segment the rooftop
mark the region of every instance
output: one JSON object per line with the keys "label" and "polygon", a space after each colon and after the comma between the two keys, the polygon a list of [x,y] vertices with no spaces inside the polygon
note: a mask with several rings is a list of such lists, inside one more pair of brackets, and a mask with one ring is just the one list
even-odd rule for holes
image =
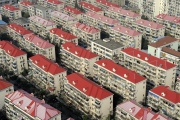
{"label": "rooftop", "polygon": [[33,16],[29,17],[29,20],[33,20],[32,21],[42,25],[42,26],[46,26],[44,27],[55,25],[55,23],[51,21],[45,19],[38,16]]}
{"label": "rooftop", "polygon": [[33,5],[32,4],[32,3],[28,1],[23,1],[19,3],[25,6]]}
{"label": "rooftop", "polygon": [[65,10],[74,14],[83,14],[83,12],[82,12],[77,9],[70,6],[66,6],[65,8],[64,6],[64,10]]}
{"label": "rooftop", "polygon": [[3,8],[10,11],[15,11],[20,9],[18,8],[17,8],[11,5],[7,4],[3,5],[2,8]]}
{"label": "rooftop", "polygon": [[163,46],[162,51],[172,55],[180,58],[180,52],[177,51],[166,47],[164,47]]}
{"label": "rooftop", "polygon": [[15,23],[12,23],[7,26],[12,29],[18,33],[22,35],[24,35],[32,33],[32,32],[19,25]]}
{"label": "rooftop", "polygon": [[69,83],[80,91],[87,95],[88,96],[92,96],[90,97],[96,98],[100,100],[104,99],[113,95],[113,94],[100,86],[88,79],[84,77],[84,76],[77,73],[73,73],[67,76],[66,77]]}
{"label": "rooftop", "polygon": [[113,3],[106,0],[96,0],[96,2],[104,5],[110,7],[121,7],[119,6],[118,5]]}
{"label": "rooftop", "polygon": [[[94,40],[93,42],[100,45],[105,47],[111,50],[113,50],[124,47],[121,43],[117,42],[116,42],[113,40],[108,40],[108,38],[103,40],[102,39]],[[107,41],[108,42],[105,41],[106,39]]]}
{"label": "rooftop", "polygon": [[75,18],[69,15],[67,15],[61,12],[57,11],[54,11],[50,13],[52,16],[55,16],[65,21],[72,21],[77,20]]}
{"label": "rooftop", "polygon": [[127,80],[135,84],[146,80],[146,78],[145,78],[142,76],[141,76],[134,71],[129,70],[115,63],[111,60],[105,59],[103,59],[98,61],[95,63],[102,67],[108,70],[117,75],[122,77]]}
{"label": "rooftop", "polygon": [[47,2],[58,5],[58,4],[62,4],[64,3],[58,0],[47,0]]}
{"label": "rooftop", "polygon": [[180,24],[180,18],[175,16],[171,16],[167,14],[160,14],[156,16],[156,18],[166,21],[172,22],[173,23]]}
{"label": "rooftop", "polygon": [[0,20],[0,25],[6,25],[7,23],[2,20]]}
{"label": "rooftop", "polygon": [[14,85],[9,82],[0,78],[0,91],[5,89],[11,86],[12,86]]}
{"label": "rooftop", "polygon": [[15,23],[20,24],[18,25],[29,24],[30,23],[28,18],[20,17],[22,18],[15,19],[14,22]]}
{"label": "rooftop", "polygon": [[49,8],[39,5],[30,5],[37,9],[39,9],[43,11],[45,11]]}
{"label": "rooftop", "polygon": [[81,5],[86,8],[92,10],[90,11],[98,12],[103,10],[87,2],[81,1],[83,2],[78,3]]}

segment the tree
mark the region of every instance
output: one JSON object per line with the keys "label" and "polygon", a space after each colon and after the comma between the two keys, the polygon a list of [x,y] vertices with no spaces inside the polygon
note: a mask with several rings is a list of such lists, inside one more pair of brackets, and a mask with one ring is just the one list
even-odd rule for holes
{"label": "tree", "polygon": [[82,118],[84,120],[89,120],[89,117],[87,115],[83,115]]}
{"label": "tree", "polygon": [[13,39],[6,33],[1,33],[0,36],[0,40],[4,40],[11,41]]}
{"label": "tree", "polygon": [[149,41],[143,38],[142,39],[142,44],[141,48],[145,50],[147,50],[148,49]]}
{"label": "tree", "polygon": [[22,12],[22,17],[27,18],[31,17],[30,16],[29,13],[25,12]]}
{"label": "tree", "polygon": [[2,16],[2,20],[7,23],[11,22],[10,21],[10,19],[8,17],[4,16]]}

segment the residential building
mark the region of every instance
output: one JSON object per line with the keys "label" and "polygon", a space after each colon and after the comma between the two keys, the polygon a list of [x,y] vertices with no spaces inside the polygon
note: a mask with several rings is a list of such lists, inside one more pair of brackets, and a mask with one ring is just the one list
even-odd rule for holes
{"label": "residential building", "polygon": [[31,3],[33,2],[25,1],[21,1],[23,2],[18,2],[19,8],[20,10],[27,13],[28,11],[28,7],[33,4]]}
{"label": "residential building", "polygon": [[175,16],[180,17],[180,10],[179,5],[180,7],[180,1],[178,0],[171,0],[171,2],[170,0],[168,4],[169,4],[168,10],[168,14],[171,15]]}
{"label": "residential building", "polygon": [[1,0],[0,2],[0,6],[2,6],[6,4],[11,4],[9,5],[17,3],[17,0]]}
{"label": "residential building", "polygon": [[154,21],[165,26],[165,29],[166,33],[167,33],[173,36],[178,39],[180,39],[180,32],[179,34],[180,30],[180,17],[172,16],[171,16],[167,14],[160,14],[156,16],[155,16],[153,20]]}
{"label": "residential building", "polygon": [[47,41],[34,34],[28,34],[23,36],[24,40],[23,42],[22,40],[20,44],[21,46],[22,47],[28,51],[32,52],[34,54],[41,54],[45,56],[47,58],[53,61],[56,61],[56,59],[55,46]]}
{"label": "residential building", "polygon": [[20,9],[8,4],[6,4],[2,6],[1,9],[1,14],[7,17],[11,20],[20,18],[21,16],[22,18],[21,11]]}
{"label": "residential building", "polygon": [[58,26],[62,26],[63,28],[68,30],[69,29],[69,25],[77,21],[77,19],[69,15],[67,15],[61,12],[57,11],[54,11],[50,13],[51,20],[57,24]]}
{"label": "residential building", "polygon": [[60,1],[64,1],[62,2],[66,5],[64,6],[68,5],[69,6],[75,7],[77,1],[77,3],[81,2],[81,0],[62,0]]}
{"label": "residential building", "polygon": [[77,22],[73,24],[72,24],[70,28],[71,33],[79,38],[80,38],[79,43],[80,44],[81,44],[85,47],[91,48],[91,41],[93,41],[99,39],[100,39],[101,35],[101,31],[95,28],[88,25],[81,23]]}
{"label": "residential building", "polygon": [[31,34],[32,32],[19,25],[15,23],[12,23],[7,26],[7,30],[8,34],[13,40],[18,41],[18,43],[20,43],[24,40],[23,37],[23,36],[27,34]]}
{"label": "residential building", "polygon": [[74,71],[87,76],[92,76],[93,74],[93,66],[94,62],[98,61],[99,60],[99,56],[96,54],[79,46],[74,43],[68,42],[65,43],[61,45],[62,48],[60,53],[61,59],[61,64],[65,65],[68,68]]}
{"label": "residential building", "polygon": [[61,11],[64,7],[64,6],[63,2],[62,2],[58,0],[44,0],[43,3],[44,1],[44,6],[47,8],[51,8],[54,12],[54,10]]}
{"label": "residential building", "polygon": [[8,71],[13,71],[16,75],[21,73],[26,69],[28,69],[27,56],[27,54],[19,48],[15,46],[11,43],[7,41],[3,40],[4,41],[0,41],[0,62],[3,66],[4,68],[10,70]]}
{"label": "residential building", "polygon": [[148,47],[148,54],[150,54],[159,58],[161,57],[161,51],[163,47],[167,47],[175,50],[178,51],[178,42],[180,41],[175,38],[168,36],[166,36],[162,38],[157,41],[157,42],[149,44]]}
{"label": "residential building", "polygon": [[78,38],[72,34],[64,31],[62,29],[54,28],[49,31],[50,42],[54,44],[58,44],[56,45],[60,46],[66,42],[72,42],[78,44]]}
{"label": "residential building", "polygon": [[[144,11],[143,6],[143,0],[128,0],[128,7],[131,8],[138,9],[140,14],[142,15],[143,11]],[[145,1],[144,0],[144,2],[145,2]]]}
{"label": "residential building", "polygon": [[125,27],[121,25],[116,25],[118,26],[113,27],[110,32],[110,39],[115,40],[113,41],[118,42],[122,44],[123,44],[124,47],[128,47],[130,46],[132,47],[141,49],[142,38],[142,34],[137,31],[134,30],[130,28]]}
{"label": "residential building", "polygon": [[110,7],[121,7],[118,5],[113,3],[106,0],[95,0],[95,3],[93,4],[95,4],[103,10],[105,11],[106,10]]}
{"label": "residential building", "polygon": [[180,96],[179,98],[180,94],[180,93],[178,93],[173,90],[172,90],[167,86],[159,86],[157,87],[152,89],[148,92],[147,101],[148,106],[152,107],[155,110],[159,110],[161,114],[162,113],[174,119],[180,119],[180,115],[179,115],[180,113],[178,112],[179,110],[180,104],[179,106],[180,102],[179,103]]}
{"label": "residential building", "polygon": [[143,102],[145,101],[146,91],[146,78],[140,75],[133,71],[127,69],[117,64],[110,60],[104,59],[97,61],[93,66],[94,77],[93,77],[95,81],[99,82],[102,85],[108,88],[114,92],[120,95],[125,99],[123,100],[134,100],[138,102]]}
{"label": "residential building", "polygon": [[98,14],[104,15],[104,11],[101,9],[97,7],[90,3],[83,1],[79,3],[80,7],[81,5],[82,7],[85,11],[86,12],[94,12]]}
{"label": "residential building", "polygon": [[30,23],[28,18],[22,17],[20,18],[19,18],[15,20],[13,20],[13,23],[17,23],[16,24],[21,26],[25,28],[25,29],[29,29],[29,25]]}
{"label": "residential building", "polygon": [[13,84],[12,84],[9,82],[5,80],[1,77],[0,78],[0,97],[1,95],[0,100],[0,111],[4,106],[4,104],[5,96],[15,91],[14,90]]}
{"label": "residential building", "polygon": [[170,2],[169,0],[157,0],[159,1],[153,0],[145,0],[147,1],[142,1],[144,2],[140,1],[143,3],[143,15],[147,17],[148,19],[152,20],[153,18],[154,17],[160,14],[161,14],[165,13],[164,14],[168,13],[168,9]]}
{"label": "residential building", "polygon": [[119,24],[118,20],[113,19],[99,14],[97,14],[93,12],[87,12],[87,13],[83,15],[83,23],[87,23],[86,24],[94,27],[98,29],[101,29],[102,31],[106,31],[108,34],[111,30],[111,28]]}
{"label": "residential building", "polygon": [[132,100],[128,101],[127,101],[120,104],[116,107],[116,120],[122,120],[126,119],[141,120],[139,119],[148,120],[172,120],[166,116],[159,113],[156,113],[152,112],[151,108],[145,108],[139,104]]}
{"label": "residential building", "polygon": [[31,5],[28,7],[28,11],[30,16],[37,16],[41,17],[45,19],[50,19],[50,14],[52,11],[52,9],[42,6],[38,5],[34,4],[36,5]]}
{"label": "residential building", "polygon": [[180,74],[177,78],[175,87],[175,91],[179,93],[180,93]]}
{"label": "residential building", "polygon": [[155,42],[153,41],[155,40],[163,36],[164,36],[165,32],[165,27],[163,25],[150,21],[141,19],[136,21],[132,24],[134,24],[131,28],[141,33],[142,33],[144,38],[149,41],[149,43]]}
{"label": "residential building", "polygon": [[105,39],[99,39],[91,42],[91,51],[94,53],[98,54],[100,57],[101,58],[106,58],[112,60],[117,63],[118,63],[119,60],[118,57],[120,53],[120,51],[125,47],[120,43],[118,43],[114,41],[107,38]]}
{"label": "residential building", "polygon": [[30,30],[31,30],[36,33],[45,38],[48,36],[49,30],[53,29],[51,28],[56,28],[56,24],[53,22],[46,19],[42,18],[38,16],[32,16],[29,18],[30,22]]}
{"label": "residential building", "polygon": [[129,10],[121,9],[123,8],[113,7],[109,7],[108,10],[105,11],[105,16],[115,19],[119,21],[121,25],[125,26],[130,27],[134,24],[132,23],[138,20],[141,19],[141,15],[138,14]]}
{"label": "residential building", "polygon": [[63,10],[63,13],[67,14],[79,20],[83,19],[82,18],[82,14],[84,14],[84,13],[77,9],[73,7],[69,6],[65,6]]}
{"label": "residential building", "polygon": [[108,0],[108,1],[118,5],[119,6],[124,6],[125,4],[125,0]]}
{"label": "residential building", "polygon": [[113,109],[113,94],[95,83],[81,75],[77,73],[73,73],[69,75],[68,75],[64,81],[64,89],[67,100],[67,102],[69,102],[78,109],[86,114],[89,114],[93,117],[90,119],[94,119],[102,120],[106,119],[109,115],[112,115]]}
{"label": "residential building", "polygon": [[119,58],[120,58],[120,62],[119,63],[125,67],[131,70],[133,70],[140,74],[141,75],[145,76],[147,78],[148,88],[149,88],[160,85],[171,86],[169,87],[174,88],[175,82],[176,71],[177,67],[176,65],[169,62],[156,57],[146,53],[138,49],[137,49],[130,47],[122,50],[121,53],[122,53]]}
{"label": "residential building", "polygon": [[18,90],[6,96],[5,100],[6,114],[8,119],[11,120],[23,119],[30,120],[28,119],[35,120],[61,120],[61,112],[49,105],[45,103],[44,99],[42,100],[39,99],[34,96],[33,93],[30,94],[23,90]]}
{"label": "residential building", "polygon": [[37,85],[39,87],[43,89],[45,89],[49,91],[54,94],[59,95],[60,92],[62,92],[64,83],[63,82],[64,77],[68,74],[67,73],[66,70],[61,67],[56,63],[55,63],[48,59],[44,56],[39,54],[36,55],[29,58],[29,63],[30,73],[32,76],[32,77],[31,81]]}

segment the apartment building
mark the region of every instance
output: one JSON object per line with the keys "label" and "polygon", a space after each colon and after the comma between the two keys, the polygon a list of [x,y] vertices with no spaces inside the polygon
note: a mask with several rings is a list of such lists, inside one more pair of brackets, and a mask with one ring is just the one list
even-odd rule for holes
{"label": "apartment building", "polygon": [[13,84],[12,84],[9,82],[5,80],[1,77],[0,78],[0,97],[1,95],[0,100],[0,111],[4,106],[4,104],[5,96],[15,91],[14,90]]}
{"label": "apartment building", "polygon": [[129,10],[121,9],[123,8],[113,7],[109,7],[105,12],[105,16],[115,19],[119,21],[121,25],[125,26],[130,27],[133,25],[133,21],[134,22],[141,19],[141,15],[136,13]]}
{"label": "apartment building", "polygon": [[118,20],[113,19],[99,14],[97,14],[93,12],[87,12],[87,13],[83,15],[83,23],[87,23],[86,24],[94,27],[103,31],[106,31],[108,34],[111,30],[111,28],[119,24]]}
{"label": "apartment building", "polygon": [[83,45],[85,47],[91,48],[91,41],[98,40],[96,39],[100,39],[101,35],[101,31],[95,28],[88,25],[81,23],[77,22],[73,24],[70,26],[71,30],[70,28],[71,33],[79,38],[80,38],[79,43]]}
{"label": "apartment building", "polygon": [[151,89],[148,94],[147,99],[148,97],[147,102],[148,106],[152,107],[153,109],[158,110],[162,113],[174,119],[180,119],[180,115],[179,111],[178,113],[180,105],[178,104],[180,104],[179,99],[180,94],[176,92],[173,90],[172,90],[167,86],[158,86],[158,87]]}
{"label": "apartment building", "polygon": [[69,6],[65,6],[63,10],[63,13],[67,14],[79,20],[83,19],[82,18],[82,14],[84,14],[84,13],[77,9],[73,7]]}
{"label": "apartment building", "polygon": [[22,18],[21,11],[20,9],[8,4],[6,4],[2,6],[1,9],[1,14],[7,17],[11,20],[20,18],[21,16]]}
{"label": "apartment building", "polygon": [[[144,9],[143,8],[143,0],[128,0],[128,6],[129,8],[133,8],[139,10],[139,13],[142,15]],[[144,2],[145,2],[145,1],[144,0]]]}
{"label": "apartment building", "polygon": [[95,4],[103,10],[105,11],[106,10],[110,7],[121,7],[118,5],[113,3],[106,0],[95,0],[94,4]]}
{"label": "apartment building", "polygon": [[32,32],[19,25],[15,23],[12,23],[7,26],[7,32],[8,34],[13,40],[18,41],[19,44],[22,40],[23,42],[23,35],[29,34],[32,33]]}
{"label": "apartment building", "polygon": [[110,39],[115,40],[113,41],[121,43],[124,47],[130,47],[130,46],[132,47],[141,49],[142,38],[142,34],[137,31],[127,27],[125,27],[121,25],[118,25],[114,27],[111,30],[109,36],[110,34]]}
{"label": "apartment building", "polygon": [[180,93],[180,75],[179,75],[176,80],[175,91],[179,93]]}
{"label": "apartment building", "polygon": [[97,7],[90,3],[83,1],[78,4],[81,6],[83,6],[81,7],[85,10],[86,14],[88,12],[94,12],[98,14],[104,15],[104,11],[101,9]]}
{"label": "apartment building", "polygon": [[13,20],[13,23],[17,23],[16,24],[21,26],[25,28],[25,29],[29,29],[29,25],[30,23],[28,18],[22,17],[20,18],[19,18],[15,20]]}
{"label": "apartment building", "polygon": [[128,101],[127,101],[120,104],[116,107],[116,117],[115,115],[116,120],[128,120],[126,119],[139,120],[141,119],[146,120],[172,120],[166,116],[159,113],[155,113],[150,109],[152,108],[145,108],[139,104],[132,100]]}
{"label": "apartment building", "polygon": [[153,18],[153,21],[163,25],[165,26],[165,30],[167,34],[168,33],[178,39],[180,39],[180,32],[179,34],[180,30],[180,17],[172,16],[171,16],[167,14],[160,14],[156,16]]}
{"label": "apartment building", "polygon": [[61,93],[63,89],[63,80],[64,78],[67,74],[66,70],[61,67],[56,63],[53,62],[44,56],[39,54],[36,54],[36,55],[29,58],[29,63],[30,73],[32,76],[32,77],[31,81],[37,85],[37,86],[41,88],[49,91],[54,94],[59,95],[60,91]]}
{"label": "apartment building", "polygon": [[42,100],[39,99],[34,96],[33,93],[30,94],[23,90],[18,90],[6,96],[5,100],[6,114],[8,119],[11,120],[23,119],[30,120],[61,120],[61,112],[49,105],[45,103],[44,99]]}
{"label": "apartment building", "polygon": [[78,3],[82,1],[80,0],[60,0],[63,1],[64,4],[70,6],[75,7],[76,1]]}
{"label": "apartment building", "polygon": [[63,9],[64,7],[64,6],[63,2],[62,2],[58,0],[44,0],[43,3],[44,1],[44,5],[46,8],[50,8],[50,9],[59,11]]}
{"label": "apartment building", "polygon": [[54,28],[49,31],[50,42],[59,46],[60,46],[66,42],[72,42],[78,44],[78,38],[72,34],[64,31],[62,29]]}
{"label": "apartment building", "polygon": [[18,2],[16,1],[18,0],[1,0],[0,2],[0,6],[2,6],[6,4],[10,4],[10,5]]}
{"label": "apartment building", "polygon": [[64,89],[67,100],[70,103],[74,106],[81,111],[86,114],[90,114],[92,119],[104,120],[105,119],[110,115],[112,115],[113,109],[113,94],[95,83],[81,75],[77,73],[73,73],[69,75],[68,75],[64,81]]}
{"label": "apartment building", "polygon": [[37,16],[41,17],[45,19],[50,19],[50,14],[52,11],[52,9],[39,5],[35,4],[36,5],[31,5],[28,7],[28,11],[30,16]]}
{"label": "apartment building", "polygon": [[22,47],[28,51],[32,52],[34,54],[41,54],[45,56],[47,58],[53,61],[56,61],[56,59],[55,46],[47,41],[34,34],[28,34],[23,36],[24,40],[23,42],[22,40],[20,44],[21,46]]}
{"label": "apartment building", "polygon": [[33,2],[25,1],[21,1],[23,2],[18,2],[19,8],[20,10],[27,13],[28,11],[28,7],[33,4],[31,3]]}
{"label": "apartment building", "polygon": [[61,12],[57,11],[54,11],[50,13],[50,19],[54,22],[59,26],[62,26],[63,28],[68,30],[69,29],[69,25],[76,22],[77,20],[77,19],[69,15],[67,15]]}
{"label": "apartment building", "polygon": [[180,1],[178,0],[171,0],[171,2],[170,0],[168,4],[169,4],[168,10],[168,14],[174,16],[180,17],[180,10],[179,5],[180,7]]}
{"label": "apartment building", "polygon": [[119,6],[124,6],[125,4],[125,0],[108,0],[108,1],[118,5]]}
{"label": "apartment building", "polygon": [[153,41],[155,40],[163,36],[164,36],[165,32],[165,27],[163,25],[150,21],[141,19],[139,20],[138,20],[134,22],[132,27],[131,28],[141,33],[142,33],[144,38],[149,41],[149,43],[155,42]]}
{"label": "apartment building", "polygon": [[93,68],[94,75],[93,79],[98,82],[102,85],[110,89],[114,92],[120,95],[125,99],[123,100],[134,100],[138,102],[143,102],[146,95],[146,78],[140,75],[133,71],[127,69],[117,64],[110,60],[104,59],[103,59],[94,63]]}
{"label": "apartment building", "polygon": [[53,29],[51,28],[56,28],[56,24],[53,22],[46,19],[42,18],[38,16],[32,16],[29,18],[30,22],[30,30],[31,30],[36,33],[40,35],[42,37],[46,38],[48,36],[49,30]]}
{"label": "apartment building", "polygon": [[170,2],[169,0],[157,0],[159,1],[155,0],[145,0],[147,1],[143,1],[143,15],[152,20],[153,18],[154,17],[160,14],[164,14],[163,13],[165,14],[168,13],[168,9]]}
{"label": "apartment building", "polygon": [[93,74],[93,66],[94,62],[98,61],[99,60],[99,56],[96,54],[79,46],[74,43],[68,42],[65,43],[61,45],[62,48],[60,53],[61,59],[61,64],[65,65],[68,68],[74,71],[87,76],[92,76]]}
{"label": "apartment building", "polygon": [[178,40],[175,38],[168,36],[166,36],[162,38],[157,40],[157,42],[149,44],[148,47],[148,54],[150,54],[159,58],[161,57],[161,51],[163,47],[165,47],[173,49],[177,51],[178,51],[178,46],[179,40]]}
{"label": "apartment building", "polygon": [[91,42],[91,51],[94,53],[98,54],[100,57],[101,58],[106,58],[112,60],[116,63],[118,63],[119,60],[118,57],[120,53],[120,51],[125,47],[120,43],[118,43],[114,41],[107,38],[108,39],[99,39]]}
{"label": "apartment building", "polygon": [[27,56],[27,54],[19,48],[15,46],[11,43],[7,41],[3,40],[1,41],[0,42],[0,62],[3,66],[4,68],[14,72],[14,74],[18,74],[22,73],[25,69],[28,69]]}
{"label": "apartment building", "polygon": [[145,76],[147,78],[148,88],[149,88],[160,85],[171,86],[169,87],[174,88],[175,82],[176,71],[177,67],[176,65],[169,62],[153,56],[142,51],[141,50],[130,47],[122,50],[121,53],[122,53],[119,58],[120,58],[120,64],[127,68],[135,71],[141,75]]}

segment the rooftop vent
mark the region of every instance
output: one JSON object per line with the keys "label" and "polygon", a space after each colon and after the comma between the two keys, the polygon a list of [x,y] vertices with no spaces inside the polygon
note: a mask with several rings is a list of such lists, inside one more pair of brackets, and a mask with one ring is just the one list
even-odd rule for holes
{"label": "rooftop vent", "polygon": [[72,82],[74,86],[76,83],[75,81]]}
{"label": "rooftop vent", "polygon": [[124,77],[127,78],[127,74],[124,74]]}
{"label": "rooftop vent", "polygon": [[69,50],[69,47],[67,47],[67,50]]}
{"label": "rooftop vent", "polygon": [[137,54],[137,57],[140,57],[140,54]]}
{"label": "rooftop vent", "polygon": [[146,56],[145,58],[146,62],[148,59]]}
{"label": "rooftop vent", "polygon": [[165,94],[164,91],[163,93],[162,91],[161,96],[163,96],[164,98]]}
{"label": "rooftop vent", "polygon": [[76,56],[78,53],[76,50],[75,52]]}
{"label": "rooftop vent", "polygon": [[105,63],[102,63],[102,66],[105,66]]}
{"label": "rooftop vent", "polygon": [[36,65],[38,62],[39,61],[35,61]]}
{"label": "rooftop vent", "polygon": [[114,71],[112,72],[116,72],[116,69],[115,68],[111,69]]}
{"label": "rooftop vent", "polygon": [[86,92],[88,90],[85,88],[83,88],[83,92]]}

